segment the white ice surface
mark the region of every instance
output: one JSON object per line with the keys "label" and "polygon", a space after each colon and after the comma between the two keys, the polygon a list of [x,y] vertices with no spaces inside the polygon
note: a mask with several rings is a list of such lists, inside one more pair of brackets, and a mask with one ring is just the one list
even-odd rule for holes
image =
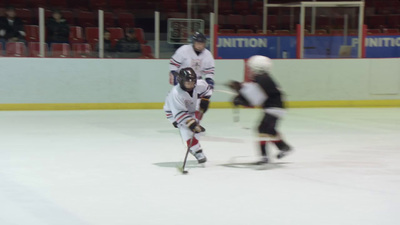
{"label": "white ice surface", "polygon": [[[256,160],[257,151],[252,131],[244,128],[255,127],[261,111],[241,109],[239,123],[232,123],[232,109],[210,109],[202,123],[207,130],[206,136],[200,141],[209,160],[204,168],[197,165],[193,157],[189,156],[189,175],[181,175],[175,167],[182,163],[185,151],[177,130],[170,125],[161,110],[73,111],[0,112],[0,225],[187,225],[248,225],[395,225],[400,224],[400,108],[339,108],[326,109],[290,109],[279,128],[287,140],[296,149],[293,154],[282,160],[273,159],[273,163],[267,170],[260,170],[246,163]],[[274,157],[278,151],[271,146],[271,153]]]}

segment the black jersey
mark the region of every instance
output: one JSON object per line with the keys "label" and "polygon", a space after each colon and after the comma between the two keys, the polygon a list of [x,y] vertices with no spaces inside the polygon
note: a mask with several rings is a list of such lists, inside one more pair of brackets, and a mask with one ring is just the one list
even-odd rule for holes
{"label": "black jersey", "polygon": [[256,75],[253,81],[257,83],[264,90],[268,97],[263,104],[263,107],[266,108],[276,107],[277,108],[284,108],[284,105],[282,99],[282,94],[279,88],[279,87],[271,77],[270,75],[266,74],[262,74],[260,75]]}

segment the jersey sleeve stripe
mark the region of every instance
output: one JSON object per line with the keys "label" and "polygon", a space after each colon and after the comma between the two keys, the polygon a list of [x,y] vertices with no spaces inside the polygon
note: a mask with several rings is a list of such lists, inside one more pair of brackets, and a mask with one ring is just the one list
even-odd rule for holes
{"label": "jersey sleeve stripe", "polygon": [[179,68],[180,66],[180,64],[173,63],[171,60],[170,65],[171,65],[175,66]]}
{"label": "jersey sleeve stripe", "polygon": [[210,90],[211,89],[209,85],[206,90],[198,95],[199,97],[203,97],[207,95],[205,94],[210,91]]}
{"label": "jersey sleeve stripe", "polygon": [[173,58],[171,58],[170,61],[172,63],[179,64],[179,65],[183,63],[179,62]]}
{"label": "jersey sleeve stripe", "polygon": [[177,119],[175,120],[179,123],[182,122],[184,118],[188,117],[188,114],[184,113],[186,114],[184,114]]}
{"label": "jersey sleeve stripe", "polygon": [[175,117],[176,118],[177,117],[182,113],[187,113],[189,111],[181,111],[178,113],[177,114]]}

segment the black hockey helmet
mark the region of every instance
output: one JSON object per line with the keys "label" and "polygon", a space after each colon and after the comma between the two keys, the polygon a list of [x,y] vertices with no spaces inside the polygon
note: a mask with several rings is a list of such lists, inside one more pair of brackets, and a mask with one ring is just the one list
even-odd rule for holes
{"label": "black hockey helmet", "polygon": [[186,67],[186,68],[181,69],[177,78],[177,80],[181,88],[186,91],[190,91],[191,90],[187,90],[184,83],[188,81],[190,82],[194,82],[195,88],[197,80],[197,76],[194,70],[190,67]]}
{"label": "black hockey helmet", "polygon": [[205,35],[202,33],[197,31],[193,34],[192,39],[193,44],[195,42],[197,42],[206,43],[207,39]]}

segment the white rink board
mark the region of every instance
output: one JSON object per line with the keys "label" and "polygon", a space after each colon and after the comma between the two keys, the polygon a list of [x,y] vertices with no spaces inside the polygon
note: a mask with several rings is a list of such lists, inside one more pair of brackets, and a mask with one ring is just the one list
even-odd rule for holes
{"label": "white rink board", "polygon": [[[158,103],[163,102],[166,94],[172,87],[168,84],[169,60],[123,59],[66,59],[10,58],[1,58],[0,63],[2,70],[0,74],[0,104],[23,103]],[[393,100],[400,99],[400,58],[395,59],[340,59],[273,60],[272,74],[287,95],[287,101],[322,101],[355,100]],[[244,74],[244,60],[216,60],[216,73],[215,78],[217,90],[226,90],[224,84],[230,80],[243,80]],[[213,102],[229,102],[232,96],[217,91],[213,96]]]}

